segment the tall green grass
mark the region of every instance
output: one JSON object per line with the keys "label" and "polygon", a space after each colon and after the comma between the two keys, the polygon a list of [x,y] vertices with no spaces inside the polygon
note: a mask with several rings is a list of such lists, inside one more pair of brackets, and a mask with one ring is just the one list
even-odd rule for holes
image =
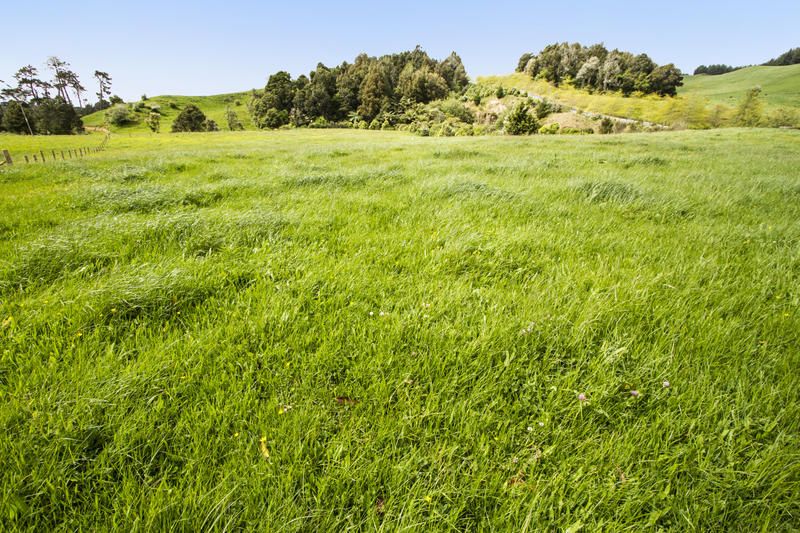
{"label": "tall green grass", "polygon": [[0,521],[3,530],[261,529],[273,531],[410,530],[792,530],[800,527],[797,491],[800,472],[799,421],[800,151],[797,131],[733,130],[576,137],[424,138],[390,132],[328,130],[169,135],[117,135],[99,156],[65,164],[18,166],[0,171]]}

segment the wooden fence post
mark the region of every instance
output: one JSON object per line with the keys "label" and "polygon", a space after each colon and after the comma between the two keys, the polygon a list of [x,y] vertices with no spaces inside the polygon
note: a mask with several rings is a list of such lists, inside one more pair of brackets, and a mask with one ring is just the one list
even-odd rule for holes
{"label": "wooden fence post", "polygon": [[43,162],[45,162],[45,156],[43,151],[41,150],[40,149],[40,153],[42,161]]}
{"label": "wooden fence post", "polygon": [[27,155],[24,155],[24,158],[26,163],[30,163],[29,159]]}
{"label": "wooden fence post", "polygon": [[33,154],[33,159],[35,163],[38,162],[38,159],[36,154]]}
{"label": "wooden fence post", "polygon": [[55,161],[57,159],[55,150],[51,150],[52,154],[53,161]]}
{"label": "wooden fence post", "polygon": [[9,165],[12,165],[13,163],[11,156],[8,150],[3,150],[3,154],[5,162]]}

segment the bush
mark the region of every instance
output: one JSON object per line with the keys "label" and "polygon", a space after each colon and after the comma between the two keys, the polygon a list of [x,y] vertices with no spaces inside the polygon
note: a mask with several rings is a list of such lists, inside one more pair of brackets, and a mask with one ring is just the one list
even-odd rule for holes
{"label": "bush", "polygon": [[528,104],[524,102],[520,102],[514,107],[505,120],[505,133],[512,135],[524,135],[533,134],[537,132],[539,128],[539,124],[535,117],[530,112],[530,108]]}
{"label": "bush", "polygon": [[206,119],[203,123],[203,127],[202,131],[210,132],[214,132],[219,131],[219,127],[215,121],[210,119]]}
{"label": "bush", "polygon": [[559,124],[555,123],[551,123],[553,124],[546,125],[539,128],[538,133],[543,134],[557,134],[560,128]]}
{"label": "bush", "polygon": [[199,132],[206,131],[207,123],[207,119],[204,113],[196,106],[192,104],[188,104],[180,113],[173,123],[172,128],[172,132]]}
{"label": "bush", "polygon": [[763,105],[761,101],[761,87],[756,87],[749,90],[742,102],[739,105],[736,112],[735,122],[737,126],[752,127],[756,127],[762,124],[763,118]]}
{"label": "bush", "polygon": [[793,109],[778,108],[769,115],[767,119],[767,124],[771,127],[789,127],[800,128],[800,112]]}
{"label": "bush", "polygon": [[146,121],[147,126],[149,127],[152,132],[157,133],[160,131],[160,123],[161,115],[156,112],[151,112]]}
{"label": "bush", "polygon": [[441,101],[438,105],[438,109],[447,116],[454,118],[464,123],[471,124],[475,122],[475,116],[474,112],[458,100],[452,99]]}
{"label": "bush", "polygon": [[[309,126],[311,128],[322,129],[330,127],[330,124],[328,120],[321,116],[320,116],[310,123]],[[373,128],[371,124],[371,129],[380,129],[380,124],[377,124],[377,127]],[[373,123],[377,122],[373,119]]]}
{"label": "bush", "polygon": [[599,134],[609,134],[613,133],[614,129],[614,121],[607,117],[605,117],[600,121]]}
{"label": "bush", "polygon": [[535,113],[537,118],[541,120],[548,116],[549,114],[561,112],[561,108],[558,104],[554,104],[545,99],[542,99],[536,104],[535,109]]}
{"label": "bush", "polygon": [[276,129],[284,125],[289,123],[289,113],[284,110],[279,110],[275,108],[269,108],[263,115],[259,124],[260,128]]}
{"label": "bush", "polygon": [[135,123],[136,121],[128,108],[124,105],[116,105],[108,110],[106,113],[106,120],[111,124],[115,126],[123,126]]}
{"label": "bush", "polygon": [[177,103],[173,101],[169,101],[168,106],[172,109],[179,109],[179,107]]}

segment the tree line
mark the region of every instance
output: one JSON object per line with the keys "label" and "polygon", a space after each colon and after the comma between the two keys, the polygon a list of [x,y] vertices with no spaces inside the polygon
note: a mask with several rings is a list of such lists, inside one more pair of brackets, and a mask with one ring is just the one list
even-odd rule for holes
{"label": "tree line", "polygon": [[334,123],[347,123],[355,127],[387,123],[393,125],[402,121],[405,112],[413,106],[444,98],[452,93],[463,94],[469,82],[466,72],[460,57],[454,52],[442,61],[434,60],[419,46],[413,50],[376,57],[361,54],[351,63],[345,62],[338,66],[330,68],[321,63],[308,76],[302,75],[294,80],[288,72],[280,71],[271,75],[263,91],[255,92],[249,106],[254,123],[261,128],[276,128],[290,124],[296,126],[323,126]]}
{"label": "tree line", "polygon": [[683,74],[674,64],[658,65],[646,54],[637,55],[616,49],[610,51],[602,44],[584,46],[579,43],[563,43],[547,45],[539,54],[525,53],[520,57],[516,70],[537,78],[545,79],[557,86],[566,83],[594,92],[622,92],[625,96],[635,92],[665,96],[675,96],[682,83]]}
{"label": "tree line", "polygon": [[764,63],[763,66],[786,66],[796,64],[800,64],[800,48],[793,48],[778,57]]}
{"label": "tree line", "polygon": [[[793,48],[782,54],[776,58],[770,60],[762,64],[762,66],[786,66],[800,63],[800,48]],[[713,65],[699,65],[694,71],[694,75],[704,74],[709,75],[720,75],[746,68],[751,65],[734,67],[729,65],[721,64]]]}
{"label": "tree line", "polygon": [[29,64],[18,69],[9,83],[0,79],[0,131],[24,134],[66,134],[79,132],[84,129],[80,116],[108,107],[120,99],[110,94],[112,79],[107,72],[96,70],[93,76],[98,88],[96,104],[91,104],[85,97],[87,90],[82,83],[77,73],[70,69],[70,64],[53,55],[45,63],[51,79],[44,79],[36,67]]}

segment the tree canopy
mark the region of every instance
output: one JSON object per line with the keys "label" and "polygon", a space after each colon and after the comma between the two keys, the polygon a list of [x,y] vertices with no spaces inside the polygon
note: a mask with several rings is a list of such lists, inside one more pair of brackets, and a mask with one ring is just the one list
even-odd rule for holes
{"label": "tree canopy", "polygon": [[414,50],[377,57],[359,54],[352,63],[345,62],[335,67],[328,67],[320,63],[315,70],[294,80],[288,72],[280,71],[271,75],[263,91],[255,94],[250,104],[250,111],[254,121],[260,128],[276,128],[290,123],[298,127],[320,122],[331,123],[347,121],[352,123],[390,120],[412,105],[428,102],[446,97],[450,93],[462,94],[470,82],[460,57],[454,52],[442,61],[434,60],[418,46]]}
{"label": "tree canopy", "polygon": [[791,49],[778,57],[764,63],[763,66],[786,66],[800,63],[800,47]]}
{"label": "tree canopy", "polygon": [[0,122],[0,128],[13,133],[67,134],[82,131],[83,125],[79,117],[110,105],[103,98],[111,90],[111,77],[107,72],[95,71],[95,77],[99,82],[100,90],[97,94],[100,100],[97,104],[93,105],[86,102],[84,96],[86,89],[82,84],[77,73],[71,70],[69,63],[53,55],[46,61],[46,67],[51,73],[51,80],[46,80],[36,67],[30,64],[20,67],[13,76],[13,82],[0,81],[0,106],[3,118]]}
{"label": "tree canopy", "polygon": [[526,73],[535,78],[542,78],[556,85],[568,82],[591,91],[619,91],[626,95],[636,92],[658,94],[662,96],[674,96],[682,82],[683,75],[672,63],[659,66],[646,54],[637,55],[616,49],[608,51],[603,44],[597,44],[587,47],[577,43],[565,43],[548,44],[538,55],[530,53],[523,54],[518,62],[517,71]]}

